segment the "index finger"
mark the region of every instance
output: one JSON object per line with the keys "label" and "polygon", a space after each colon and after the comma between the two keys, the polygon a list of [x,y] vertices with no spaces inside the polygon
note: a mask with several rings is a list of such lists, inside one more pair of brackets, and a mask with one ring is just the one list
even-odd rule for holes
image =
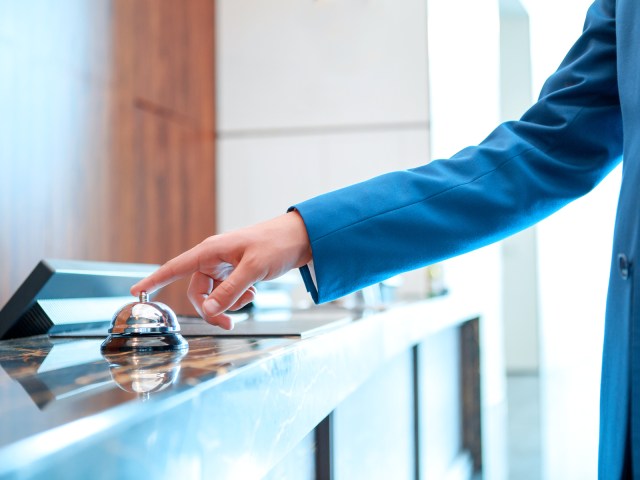
{"label": "index finger", "polygon": [[137,297],[142,290],[150,293],[171,283],[179,279],[189,275],[199,270],[199,245],[198,245],[168,261],[154,272],[131,287],[130,292]]}

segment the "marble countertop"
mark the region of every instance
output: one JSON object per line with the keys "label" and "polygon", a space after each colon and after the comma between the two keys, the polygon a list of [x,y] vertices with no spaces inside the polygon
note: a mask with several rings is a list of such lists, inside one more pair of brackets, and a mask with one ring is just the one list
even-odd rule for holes
{"label": "marble countertop", "polygon": [[194,475],[228,478],[240,461],[250,472],[263,473],[274,465],[344,399],[389,359],[434,332],[478,316],[477,312],[451,297],[409,303],[366,315],[353,315],[353,320],[325,333],[303,339],[288,337],[260,338],[228,337],[190,337],[188,353],[120,354],[105,357],[100,352],[101,339],[57,339],[41,336],[0,342],[0,478],[36,478],[61,472],[69,477],[116,478],[123,470],[146,475],[183,476],[185,465],[199,470]]}

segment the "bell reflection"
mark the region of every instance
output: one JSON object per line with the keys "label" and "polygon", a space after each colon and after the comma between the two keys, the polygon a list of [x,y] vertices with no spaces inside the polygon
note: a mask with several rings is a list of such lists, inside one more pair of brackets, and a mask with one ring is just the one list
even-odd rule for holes
{"label": "bell reflection", "polygon": [[136,394],[143,400],[147,400],[151,395],[162,391],[177,381],[181,369],[180,362],[188,352],[184,350],[162,352],[116,352],[112,353],[106,352],[103,356],[109,364],[111,377],[122,390]]}

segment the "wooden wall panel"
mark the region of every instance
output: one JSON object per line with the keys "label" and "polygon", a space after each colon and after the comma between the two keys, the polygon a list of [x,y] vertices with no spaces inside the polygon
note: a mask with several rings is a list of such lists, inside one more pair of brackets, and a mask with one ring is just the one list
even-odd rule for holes
{"label": "wooden wall panel", "polygon": [[[116,0],[43,2],[32,0],[0,3],[0,305],[4,303],[41,257],[118,261],[160,263],[215,232],[215,190],[214,0]],[[192,312],[185,299],[183,283],[162,298],[181,312]]]}

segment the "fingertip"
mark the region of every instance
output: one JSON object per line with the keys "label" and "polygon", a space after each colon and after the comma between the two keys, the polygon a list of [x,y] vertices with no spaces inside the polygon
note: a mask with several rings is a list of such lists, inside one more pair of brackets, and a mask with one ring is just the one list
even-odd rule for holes
{"label": "fingertip", "polygon": [[148,293],[152,293],[155,289],[154,290],[153,285],[146,285],[147,281],[147,279],[143,279],[145,280],[140,281],[132,286],[130,289],[130,293],[134,296],[139,296],[140,292],[145,291]]}
{"label": "fingertip", "polygon": [[220,314],[213,317],[204,317],[206,322],[219,327],[225,330],[231,330],[234,328],[234,324],[233,319],[228,315],[224,314]]}
{"label": "fingertip", "polygon": [[223,321],[219,323],[220,327],[228,331],[233,330],[234,326],[234,323],[230,316],[226,315],[223,315]]}

